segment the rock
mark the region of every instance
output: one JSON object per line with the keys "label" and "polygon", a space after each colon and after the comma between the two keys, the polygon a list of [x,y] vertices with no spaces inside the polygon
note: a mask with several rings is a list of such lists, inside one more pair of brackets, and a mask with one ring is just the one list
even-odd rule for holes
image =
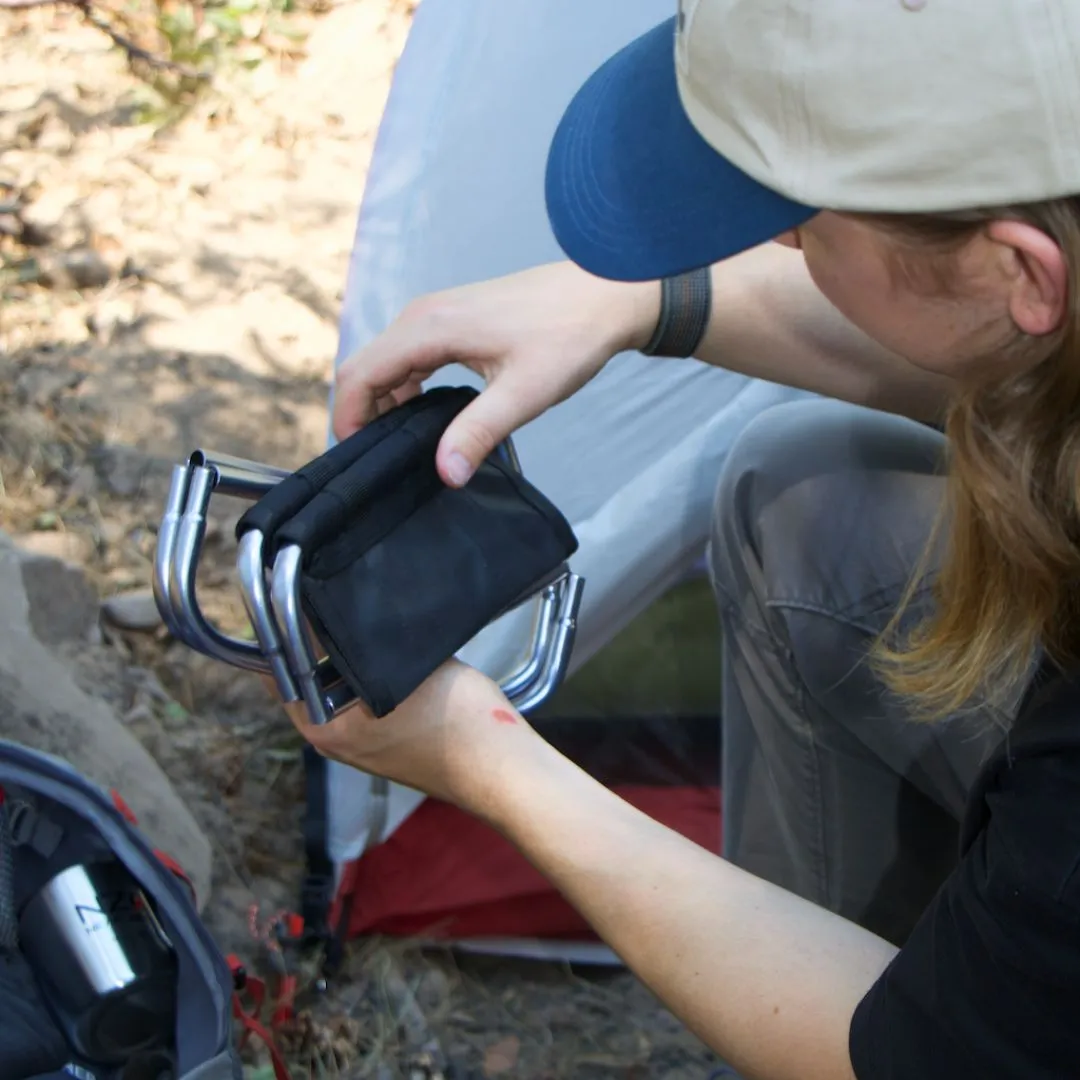
{"label": "rock", "polygon": [[[108,547],[115,547],[123,543],[129,533],[129,527],[127,523],[111,518],[107,518],[102,521],[100,528],[102,541]],[[94,478],[96,484],[97,476],[95,471]]]}
{"label": "rock", "polygon": [[152,590],[147,589],[123,593],[107,598],[102,605],[102,612],[109,622],[121,629],[140,632],[148,632],[156,630],[163,623]]}
{"label": "rock", "polygon": [[140,493],[153,466],[151,459],[145,454],[132,447],[121,445],[103,447],[96,457],[95,464],[105,485],[112,494],[124,498],[130,498]]}
{"label": "rock", "polygon": [[15,384],[18,394],[28,403],[40,407],[46,406],[61,394],[77,386],[83,377],[79,372],[68,369],[43,366],[32,366],[23,370],[18,377]]}
{"label": "rock", "polygon": [[89,248],[78,248],[58,255],[43,263],[39,280],[42,285],[52,288],[77,290],[101,288],[112,279],[112,270],[106,260],[97,252]]}
{"label": "rock", "polygon": [[[34,635],[43,645],[52,646],[67,642],[88,640],[98,621],[99,601],[96,591],[79,568],[60,559],[36,553],[23,551],[19,553],[23,589],[27,600],[29,625]],[[30,534],[62,537],[67,534]]]}
{"label": "rock", "polygon": [[63,661],[43,645],[31,630],[30,602],[23,584],[22,556],[5,538],[0,544],[0,737],[58,757],[105,790],[117,789],[139,819],[140,827],[152,845],[171,854],[190,875],[202,908],[211,894],[211,845],[157,763],[104,702],[81,691]]}
{"label": "rock", "polygon": [[20,462],[30,461],[38,450],[53,434],[50,424],[41,412],[31,409],[5,410],[3,440],[6,453],[11,457]]}
{"label": "rock", "polygon": [[[89,499],[95,495],[99,482],[96,470],[88,464],[78,466],[73,472],[68,486],[67,497],[72,500]],[[110,542],[110,531],[104,527],[108,525],[117,528],[116,523],[107,519],[102,525],[102,537],[106,542]]]}
{"label": "rock", "polygon": [[147,492],[148,481],[169,475],[160,462],[134,447],[118,444],[102,447],[94,456],[93,463],[110,494],[127,499]]}
{"label": "rock", "polygon": [[19,240],[26,247],[44,247],[53,243],[55,239],[54,231],[51,227],[32,221],[22,220]]}

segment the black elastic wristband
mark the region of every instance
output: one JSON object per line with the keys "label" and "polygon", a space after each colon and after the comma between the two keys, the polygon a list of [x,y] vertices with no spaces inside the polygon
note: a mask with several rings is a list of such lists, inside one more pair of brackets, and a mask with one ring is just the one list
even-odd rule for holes
{"label": "black elastic wristband", "polygon": [[651,340],[642,351],[645,355],[672,358],[687,358],[692,356],[704,337],[711,317],[712,299],[711,271],[708,267],[661,280],[661,309],[657,325]]}

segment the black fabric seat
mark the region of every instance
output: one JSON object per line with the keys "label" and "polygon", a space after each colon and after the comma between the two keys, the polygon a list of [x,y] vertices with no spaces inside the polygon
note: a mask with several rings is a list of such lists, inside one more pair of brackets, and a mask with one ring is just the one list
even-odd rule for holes
{"label": "black fabric seat", "polygon": [[338,674],[377,717],[391,712],[435,670],[493,620],[543,587],[577,550],[577,539],[562,513],[499,453],[491,455],[464,489],[450,489],[435,471],[436,446],[450,422],[477,394],[470,388],[437,388],[419,396],[383,416],[275,486],[246,512],[237,525],[238,538],[254,528],[262,531],[267,570],[285,548],[296,547],[302,552],[300,577],[302,609]]}

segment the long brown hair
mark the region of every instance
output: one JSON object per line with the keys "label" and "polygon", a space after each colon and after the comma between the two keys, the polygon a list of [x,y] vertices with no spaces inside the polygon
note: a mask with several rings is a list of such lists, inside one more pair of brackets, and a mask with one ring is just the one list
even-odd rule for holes
{"label": "long brown hair", "polygon": [[1080,197],[1023,206],[925,217],[874,218],[899,239],[899,260],[904,264],[904,250],[929,255],[937,286],[947,282],[956,255],[973,234],[995,219],[1021,220],[1040,229],[1059,245],[1067,258],[1069,285],[1067,314],[1059,333],[1043,338],[1019,337],[1005,348],[1005,358],[1017,360],[1012,373],[959,390],[946,418],[948,465],[947,496],[932,544],[943,558],[933,583],[934,611],[921,626],[901,637],[899,617],[925,578],[931,551],[913,579],[901,609],[877,644],[874,657],[891,689],[912,699],[926,718],[942,716],[984,702],[1003,706],[1026,675],[1039,648],[1061,665],[1080,664]]}

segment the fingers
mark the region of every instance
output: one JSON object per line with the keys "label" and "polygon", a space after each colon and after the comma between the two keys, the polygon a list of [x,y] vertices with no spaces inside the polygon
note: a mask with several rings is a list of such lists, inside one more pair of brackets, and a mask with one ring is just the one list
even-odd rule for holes
{"label": "fingers", "polygon": [[260,680],[274,699],[279,702],[287,716],[299,734],[316,749],[328,756],[333,756],[329,753],[337,733],[328,731],[328,727],[319,726],[312,723],[306,708],[302,702],[282,702],[275,680],[269,674],[261,674]]}
{"label": "fingers", "polygon": [[452,487],[464,486],[486,458],[502,442],[533,415],[526,403],[526,396],[514,390],[514,380],[508,374],[498,374],[478,397],[463,410],[448,427],[440,442],[436,457],[437,468],[443,481]]}
{"label": "fingers", "polygon": [[345,439],[415,393],[413,373],[409,371],[390,377],[382,375],[378,369],[371,367],[366,360],[361,364],[359,355],[344,363],[336,375],[331,429],[338,440]]}
{"label": "fingers", "polygon": [[284,709],[291,722],[303,739],[324,757],[347,763],[356,763],[350,761],[350,751],[354,753],[357,749],[355,745],[356,740],[355,723],[364,717],[355,717],[348,713],[341,714],[321,726],[312,722],[306,709],[302,703],[284,703]]}
{"label": "fingers", "polygon": [[334,436],[340,440],[348,437],[383,413],[411,398],[421,391],[423,379],[452,359],[456,349],[455,332],[456,320],[445,316],[445,306],[435,297],[426,297],[412,303],[384,332],[342,364],[336,373],[332,425]]}

